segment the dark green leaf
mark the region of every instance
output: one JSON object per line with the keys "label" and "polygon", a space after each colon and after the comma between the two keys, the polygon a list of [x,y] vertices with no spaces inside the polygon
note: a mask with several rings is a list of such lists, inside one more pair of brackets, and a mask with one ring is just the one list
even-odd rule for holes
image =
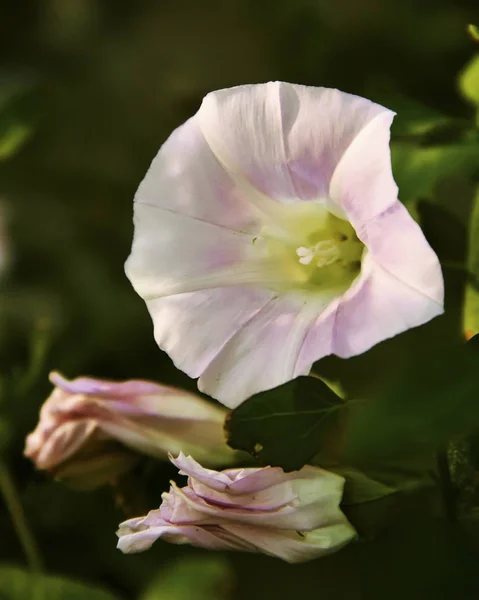
{"label": "dark green leaf", "polygon": [[249,399],[232,412],[226,423],[230,446],[236,449],[245,450],[255,456],[264,465],[282,466],[286,471],[299,469],[321,450],[339,414],[340,409],[346,405],[324,382],[314,377],[301,377],[269,391],[260,393]]}
{"label": "dark green leaf", "polygon": [[7,600],[115,600],[116,596],[100,588],[91,586],[59,577],[48,575],[30,573],[20,568],[4,566],[0,568],[0,600]]}
{"label": "dark green leaf", "polygon": [[409,510],[417,505],[428,501],[435,492],[435,487],[433,479],[422,471],[407,469],[402,464],[400,470],[397,465],[387,465],[382,472],[370,471],[364,472],[349,466],[327,466],[323,462],[322,466],[344,477],[345,484],[341,506],[346,515],[357,531],[360,538],[365,539],[373,539],[378,532],[390,526],[401,513]]}
{"label": "dark green leaf", "polygon": [[387,473],[366,473],[352,467],[346,466],[340,466],[328,469],[346,478],[342,504],[344,506],[350,506],[375,501],[390,495],[414,490],[431,484],[430,477],[420,477],[414,474],[389,472]]}
{"label": "dark green leaf", "polygon": [[479,335],[466,344],[446,346],[425,357],[420,363],[408,366],[397,381],[392,381],[389,387],[381,396],[366,403],[352,405],[349,413],[348,432],[346,438],[346,455],[356,464],[363,462],[377,464],[385,461],[410,458],[433,453],[437,446],[452,436],[473,430],[479,423]]}

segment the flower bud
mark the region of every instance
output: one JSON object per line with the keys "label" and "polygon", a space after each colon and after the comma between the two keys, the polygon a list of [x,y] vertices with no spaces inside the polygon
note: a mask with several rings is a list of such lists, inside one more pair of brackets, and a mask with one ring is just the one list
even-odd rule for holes
{"label": "flower bud", "polygon": [[147,381],[133,380],[122,382],[114,382],[83,378],[68,381],[57,373],[52,373],[49,378],[56,387],[41,409],[39,422],[35,430],[26,439],[25,455],[32,459],[38,468],[47,470],[61,478],[75,479],[90,474],[99,483],[113,480],[123,472],[131,467],[136,457],[128,450],[140,452],[165,460],[170,452],[188,451],[210,465],[225,463],[231,460],[233,453],[225,443],[223,431],[223,424],[226,411],[193,394]]}
{"label": "flower bud", "polygon": [[299,471],[286,473],[279,467],[232,469],[219,472],[204,468],[191,458],[180,454],[173,462],[188,479],[188,485],[179,489],[173,482],[169,492],[163,494],[161,508],[151,511],[147,516],[126,521],[120,525],[118,547],[124,552],[136,552],[148,549],[158,537],[176,544],[190,543],[195,546],[221,550],[239,550],[265,553],[293,563],[306,561],[336,551],[356,536],[355,531],[339,508],[345,478],[317,467],[305,466]]}

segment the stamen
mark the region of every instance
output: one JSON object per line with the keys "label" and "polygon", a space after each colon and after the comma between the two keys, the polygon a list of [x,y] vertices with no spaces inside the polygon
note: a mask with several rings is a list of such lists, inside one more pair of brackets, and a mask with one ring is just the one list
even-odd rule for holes
{"label": "stamen", "polygon": [[315,255],[315,254],[312,248],[301,247],[296,250],[296,254],[300,257],[299,262],[304,265],[307,265],[311,263]]}
{"label": "stamen", "polygon": [[309,265],[313,259],[317,259],[316,263],[318,267],[326,266],[332,264],[340,259],[341,255],[341,252],[338,247],[336,242],[332,240],[322,240],[312,247],[299,247],[296,251],[297,256],[299,256],[299,262],[305,265]]}

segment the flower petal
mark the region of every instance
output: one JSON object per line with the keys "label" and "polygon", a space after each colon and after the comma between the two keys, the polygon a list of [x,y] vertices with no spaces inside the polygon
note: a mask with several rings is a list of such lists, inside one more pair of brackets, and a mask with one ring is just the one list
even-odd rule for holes
{"label": "flower petal", "polygon": [[366,99],[332,89],[310,87],[280,82],[270,82],[265,84],[241,86],[212,92],[206,96],[198,113],[200,127],[210,147],[228,171],[245,175],[259,190],[276,198],[310,199],[327,196],[331,176],[343,154],[361,130],[377,115],[387,110]]}
{"label": "flower petal", "polygon": [[324,357],[334,353],[334,348],[336,315],[340,300],[339,298],[332,301],[319,315],[311,325],[306,335],[299,353],[295,374],[296,376],[302,373],[309,373],[314,363]]}
{"label": "flower petal", "polygon": [[147,305],[153,321],[155,339],[160,348],[168,353],[176,366],[194,378],[199,377],[233,336],[251,320],[269,301],[274,294],[270,291],[241,286],[237,288],[220,288],[177,295],[148,301]]}
{"label": "flower petal", "polygon": [[94,420],[85,419],[75,422],[67,422],[55,427],[49,436],[49,431],[36,430],[27,436],[25,450],[25,455],[34,461],[36,465],[39,469],[49,469],[58,464],[58,457],[62,457],[60,462],[66,461],[86,443],[95,433],[98,428]]}
{"label": "flower petal", "polygon": [[375,262],[371,255],[367,254],[363,261],[362,272],[354,284],[341,300],[336,314],[334,346],[334,353],[341,357],[346,358],[363,353],[376,344],[409,329],[423,324],[443,312],[442,304],[426,295],[421,291],[404,282]]}
{"label": "flower petal", "polygon": [[142,518],[132,519],[121,524],[117,534],[119,539],[116,547],[125,553],[140,552],[149,549],[154,542],[161,538],[168,542],[176,544],[187,544],[212,550],[230,550],[255,551],[254,546],[228,532],[224,531],[219,527],[180,526],[164,522],[159,522],[154,526],[142,529]]}
{"label": "flower petal", "polygon": [[[125,270],[137,293],[144,298],[153,298],[205,288],[213,288],[231,284],[228,279],[230,269],[235,276],[235,267],[242,264],[252,245],[252,237],[239,233],[154,206],[137,202],[135,206],[135,234],[131,254],[126,263]],[[218,273],[226,272],[226,277],[218,278]]]}
{"label": "flower petal", "polygon": [[[368,221],[357,234],[367,247],[372,259],[392,275],[424,296],[442,307],[444,299],[444,284],[440,264],[437,256],[428,243],[421,229],[408,212],[404,205],[396,201],[390,208],[376,219]],[[438,307],[430,318],[437,315]]]}
{"label": "flower petal", "polygon": [[301,374],[307,374],[308,369],[298,373],[297,364],[298,356],[304,339],[311,324],[323,310],[328,301],[323,301],[320,297],[296,296],[287,295],[274,298],[267,304],[230,340],[202,374],[198,382],[199,389],[214,397],[227,406],[233,408],[255,393],[275,387]]}
{"label": "flower petal", "polygon": [[240,199],[235,184],[219,163],[205,139],[198,125],[198,117],[194,116],[173,132],[161,148],[151,165],[135,196],[136,204],[145,203],[175,213],[179,213],[201,222],[202,221],[239,232],[256,234],[258,226],[256,214],[249,204]]}
{"label": "flower petal", "polygon": [[294,475],[290,473],[286,474],[280,467],[271,467],[243,469],[227,469],[220,472],[205,468],[190,456],[186,456],[181,452],[177,458],[170,457],[170,461],[179,469],[181,474],[186,475],[210,488],[219,492],[227,492],[231,494],[252,494],[264,490],[271,486],[276,485],[290,480]]}
{"label": "flower petal", "polygon": [[222,524],[222,529],[256,547],[258,551],[280,558],[291,563],[299,563],[321,557],[337,551],[353,540],[356,536],[356,532],[344,517],[336,523],[308,532],[275,530],[267,527],[256,527],[239,524],[232,524],[228,523]]}
{"label": "flower petal", "polygon": [[205,97],[198,113],[198,119],[203,134],[208,144],[219,161],[230,174],[237,178],[245,177],[262,192],[273,197],[296,197],[288,169],[283,138],[282,117],[280,99],[280,88],[282,84],[278,82],[270,82],[265,84],[240,86],[210,93]]}
{"label": "flower petal", "polygon": [[[170,523],[212,525],[231,522],[296,531],[311,530],[344,518],[339,507],[344,483],[344,479],[334,474],[319,470],[315,478],[298,480],[294,486],[289,482],[269,489],[269,495],[265,493],[258,503],[248,503],[251,497],[244,497],[244,502],[233,503],[237,499],[241,502],[241,496],[229,497],[228,493],[223,494],[205,489],[205,496],[197,495],[192,485],[180,489],[173,482],[169,492],[162,495],[163,502],[160,508],[161,517]],[[268,504],[265,508],[260,505],[267,500]]]}
{"label": "flower petal", "polygon": [[80,394],[108,396],[115,397],[130,397],[143,394],[156,394],[164,392],[167,388],[148,381],[132,380],[121,382],[101,380],[85,377],[79,377],[71,381],[65,378],[59,372],[51,372],[49,376],[49,380],[63,391],[69,394]]}
{"label": "flower petal", "polygon": [[[177,459],[170,458],[171,462],[180,469],[180,474],[189,475],[188,484],[196,495],[214,505],[217,504],[223,507],[240,507],[244,506],[258,510],[272,510],[292,502],[296,497],[289,477],[280,468],[266,467],[262,469],[238,469],[219,472],[204,468],[190,457],[185,457],[181,452]],[[239,473],[246,471],[245,476],[240,479],[230,479],[232,471]]]}
{"label": "flower petal", "polygon": [[[67,414],[73,410],[77,417],[84,413],[88,417],[88,409],[97,404],[107,410],[129,417],[137,416],[146,418],[151,417],[172,421],[173,423],[184,420],[194,421],[195,426],[204,421],[211,423],[223,423],[225,416],[225,409],[217,404],[206,401],[195,394],[176,388],[141,380],[113,381],[102,380],[85,377],[80,377],[70,381],[57,372],[52,372],[49,377],[50,381],[65,393],[60,400],[58,390],[54,390],[56,403],[49,402],[47,408],[49,413],[63,413]],[[90,398],[78,398],[82,395]],[[166,421],[163,425],[168,428]]]}
{"label": "flower petal", "polygon": [[363,261],[362,272],[345,296],[332,302],[318,318],[306,336],[298,361],[298,371],[305,369],[318,359],[333,353],[345,357],[357,355],[367,350],[377,343],[394,336],[408,329],[425,323],[443,312],[444,287],[440,264],[436,255],[425,238],[420,228],[400,202],[396,201],[386,211],[362,224],[357,233],[368,249]]}
{"label": "flower petal", "polygon": [[332,203],[340,206],[347,218],[356,230],[360,229],[362,224],[372,218],[391,207],[397,200],[398,188],[393,178],[389,145],[390,135],[390,126],[394,116],[393,112],[383,108],[383,111],[375,116],[357,135],[345,152],[338,164],[331,179],[329,193]]}

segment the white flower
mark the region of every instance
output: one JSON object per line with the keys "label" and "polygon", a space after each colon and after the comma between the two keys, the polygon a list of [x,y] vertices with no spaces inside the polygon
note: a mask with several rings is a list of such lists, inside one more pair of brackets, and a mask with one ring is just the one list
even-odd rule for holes
{"label": "white flower", "polygon": [[135,198],[135,236],[126,271],[137,292],[145,299],[153,320],[156,341],[189,376],[199,378],[199,388],[232,408],[253,394],[276,386],[309,371],[315,361],[332,353],[344,358],[360,354],[385,339],[430,320],[443,312],[443,280],[438,260],[421,231],[399,200],[390,165],[389,130],[394,113],[368,100],[335,90],[275,82],[216,91],[206,96],[197,114],[174,132],[158,152]]}

